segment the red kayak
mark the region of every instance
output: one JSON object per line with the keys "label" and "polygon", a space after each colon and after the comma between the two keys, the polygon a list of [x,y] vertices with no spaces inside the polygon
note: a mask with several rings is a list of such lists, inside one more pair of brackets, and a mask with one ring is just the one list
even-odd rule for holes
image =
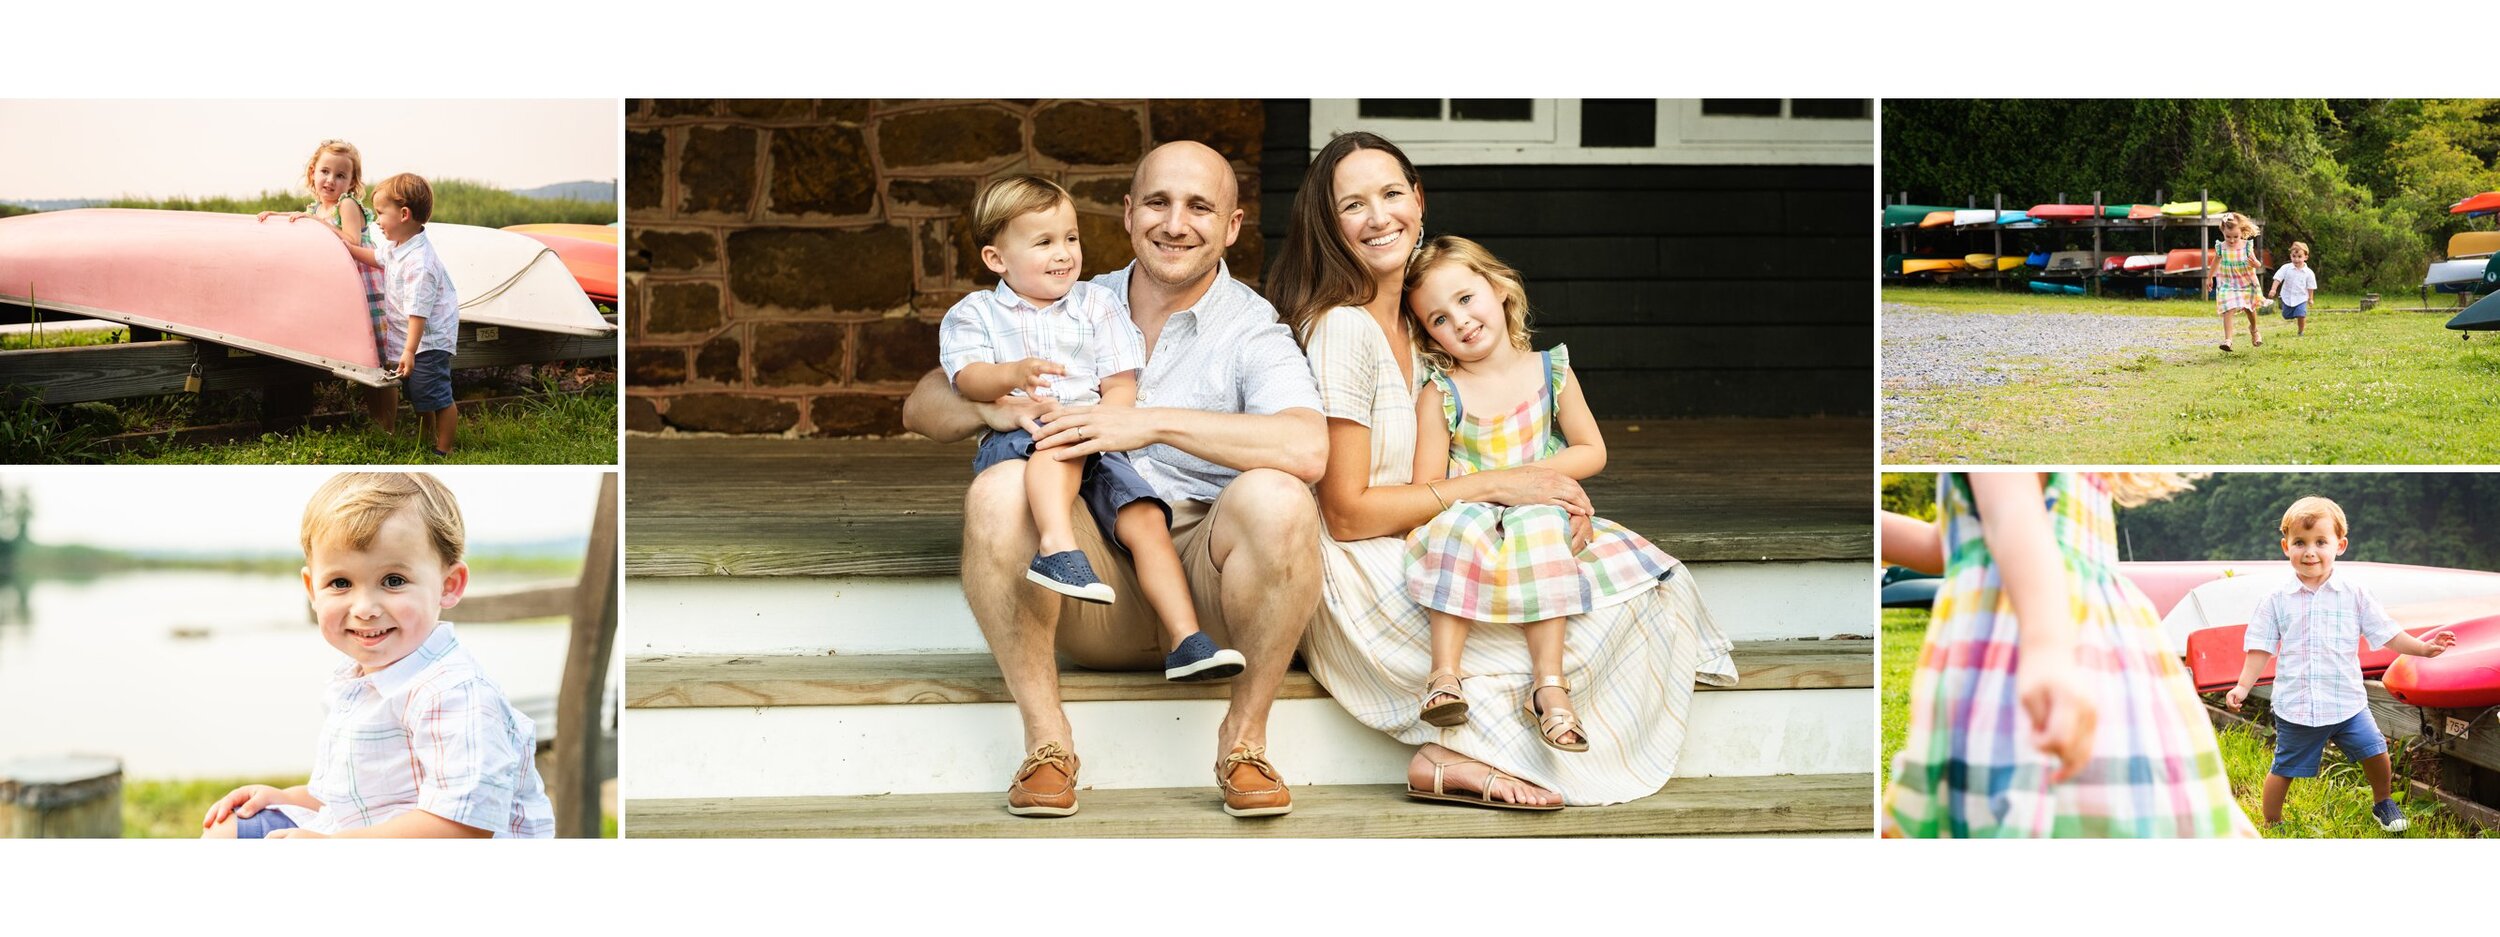
{"label": "red kayak", "polygon": [[2458,642],[2437,658],[2403,657],[2386,669],[2384,685],[2397,699],[2418,707],[2440,709],[2469,709],[2500,705],[2500,614],[2453,625]]}
{"label": "red kayak", "polygon": [[553,251],[592,300],[614,304],[619,296],[618,245],[532,230],[515,231],[537,240]]}
{"label": "red kayak", "polygon": [[2190,273],[2204,270],[2208,263],[2209,250],[2200,248],[2188,248],[2169,251],[2165,263],[2165,272],[2172,274]]}
{"label": "red kayak", "polygon": [[[2408,634],[2419,639],[2443,629],[2458,631],[2459,644],[2441,657],[2442,661],[2468,649],[2467,628],[2477,628],[2487,635],[2483,644],[2500,651],[2500,616],[2500,599],[2480,597],[2391,606],[2387,609]],[[2244,642],[2246,623],[2196,631],[2188,636],[2186,659],[2192,679],[2200,692],[2224,691],[2235,685],[2245,662]],[[2397,665],[2425,663],[2424,659],[2407,660],[2390,646],[2371,650],[2364,639],[2355,646],[2362,677],[2377,680],[2384,673],[2392,679]],[[2482,690],[2500,703],[2500,681],[2487,678]],[[2275,674],[2271,663],[2261,672],[2258,685],[2270,684]],[[2485,667],[2500,666],[2500,652],[2486,658]]]}
{"label": "red kayak", "polygon": [[2024,213],[2034,218],[2056,220],[2075,220],[2099,217],[2099,209],[2089,205],[2059,204],[2040,204],[2031,207]]}
{"label": "red kayak", "polygon": [[2500,210],[2500,192],[2486,192],[2469,197],[2451,205],[2448,211],[2452,214],[2462,214]]}

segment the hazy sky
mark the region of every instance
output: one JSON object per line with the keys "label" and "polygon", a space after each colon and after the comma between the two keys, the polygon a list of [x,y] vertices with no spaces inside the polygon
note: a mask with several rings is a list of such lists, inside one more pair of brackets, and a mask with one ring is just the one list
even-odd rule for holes
{"label": "hazy sky", "polygon": [[608,99],[568,101],[269,101],[203,100],[0,101],[0,199],[23,200],[114,197],[249,196],[264,190],[300,190],[303,166],[322,139],[344,139],[360,149],[368,182],[399,172],[477,180],[510,190],[571,181],[619,178],[622,104]]}
{"label": "hazy sky", "polygon": [[[328,467],[262,466],[244,468],[130,466],[0,470],[0,488],[30,490],[37,515],[30,536],[37,542],[57,545],[74,543],[125,550],[233,551],[263,553],[298,549],[303,508],[312,491],[338,471]],[[451,488],[460,505],[470,541],[478,545],[586,536],[595,506],[599,473],[591,469],[445,469],[434,472]]]}

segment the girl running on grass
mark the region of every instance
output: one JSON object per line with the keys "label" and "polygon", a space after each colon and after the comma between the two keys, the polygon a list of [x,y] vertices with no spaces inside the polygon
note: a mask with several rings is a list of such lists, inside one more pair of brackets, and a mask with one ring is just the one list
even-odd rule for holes
{"label": "girl running on grass", "polygon": [[2232,351],[2233,312],[2243,313],[2248,320],[2252,346],[2261,347],[2263,343],[2258,333],[2259,310],[2264,304],[2259,279],[2260,266],[2254,252],[2252,239],[2260,233],[2258,225],[2245,214],[2229,213],[2221,219],[2222,240],[2216,243],[2210,254],[2211,260],[2206,266],[2205,289],[2216,297],[2217,308],[2222,318],[2223,338],[2220,348],[2226,352]]}
{"label": "girl running on grass", "polygon": [[1939,520],[1932,524],[1887,511],[1882,524],[1884,561],[1944,575],[1912,681],[1907,741],[1896,757],[1881,826],[1887,837],[2246,837],[2256,833],[2229,789],[2215,735],[2178,655],[2172,653],[2151,603],[2118,571],[2113,504],[2134,505],[2187,489],[2187,480],[2176,474],[1986,472],[1946,474],[1938,479]]}

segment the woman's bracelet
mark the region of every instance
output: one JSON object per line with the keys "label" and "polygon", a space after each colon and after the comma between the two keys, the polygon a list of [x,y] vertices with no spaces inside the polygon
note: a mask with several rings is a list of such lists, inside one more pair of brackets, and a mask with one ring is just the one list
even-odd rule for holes
{"label": "woman's bracelet", "polygon": [[1445,498],[1442,497],[1432,482],[1427,482],[1426,487],[1436,498],[1442,509],[1446,510],[1449,505]]}

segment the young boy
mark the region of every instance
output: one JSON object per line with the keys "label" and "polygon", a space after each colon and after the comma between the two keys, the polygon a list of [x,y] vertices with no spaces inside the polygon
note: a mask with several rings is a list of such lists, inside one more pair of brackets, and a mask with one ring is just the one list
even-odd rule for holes
{"label": "young boy", "polygon": [[[1134,406],[1144,355],[1140,336],[1117,298],[1101,287],[1077,280],[1083,261],[1073,200],[1057,183],[1037,176],[1021,175],[997,181],[982,192],[973,207],[973,234],[985,265],[1001,278],[997,288],[968,295],[945,314],[940,333],[942,365],[961,395],[986,403],[1010,396],[1054,399],[1059,406]],[[1040,542],[1026,578],[1062,595],[1100,604],[1117,600],[1113,588],[1098,579],[1072,531],[1071,503],[1080,497],[1107,542],[1131,555],[1141,589],[1167,631],[1166,677],[1175,681],[1215,680],[1239,674],[1245,663],[1239,651],[1217,647],[1198,627],[1188,588],[1169,530],[1170,510],[1123,452],[1106,452],[1079,462],[1033,456],[1034,436],[1023,429],[983,436],[973,465],[976,476],[1002,461],[1023,460],[1025,488]]]}
{"label": "young boy", "polygon": [[2345,515],[2335,501],[2315,496],[2298,499],[2281,518],[2282,547],[2296,577],[2265,597],[2254,612],[2245,634],[2246,663],[2236,686],[2226,694],[2226,705],[2236,712],[2269,662],[2277,664],[2272,705],[2276,720],[2276,753],[2261,795],[2266,824],[2281,823],[2281,808],[2292,778],[2317,776],[2324,746],[2331,738],[2349,759],[2361,762],[2374,792],[2373,815],[2385,831],[2402,832],[2410,823],[2391,798],[2390,763],[2385,742],[2369,710],[2358,659],[2359,642],[2366,638],[2372,648],[2391,646],[2403,654],[2435,658],[2456,641],[2454,633],[2442,630],[2424,641],[2405,634],[2368,591],[2356,583],[2332,578],[2333,562],[2347,547]]}
{"label": "young boy", "polygon": [[421,177],[403,172],[378,182],[372,192],[373,210],[387,242],[375,250],[384,265],[384,292],[387,333],[384,365],[404,382],[413,410],[420,415],[420,434],[436,457],[449,457],[459,419],[450,378],[450,362],[457,345],[458,300],[450,277],[424,232],[433,206],[430,185]]}
{"label": "young boy", "polygon": [[2313,269],[2308,266],[2309,249],[2305,242],[2293,242],[2289,249],[2290,263],[2277,269],[2274,275],[2271,294],[2279,299],[2283,318],[2296,321],[2296,335],[2304,335],[2309,303],[2317,287],[2317,280]]}
{"label": "young boy", "polygon": [[533,722],[513,708],[438,614],[459,601],[467,583],[463,522],[451,492],[429,474],[349,473],[335,476],[313,493],[302,520],[303,579],[320,633],[348,659],[332,675],[325,694],[327,712],[308,784],[286,789],[254,784],[228,793],[206,814],[204,838],[427,837],[552,837],[552,810],[534,766],[535,738]]}

